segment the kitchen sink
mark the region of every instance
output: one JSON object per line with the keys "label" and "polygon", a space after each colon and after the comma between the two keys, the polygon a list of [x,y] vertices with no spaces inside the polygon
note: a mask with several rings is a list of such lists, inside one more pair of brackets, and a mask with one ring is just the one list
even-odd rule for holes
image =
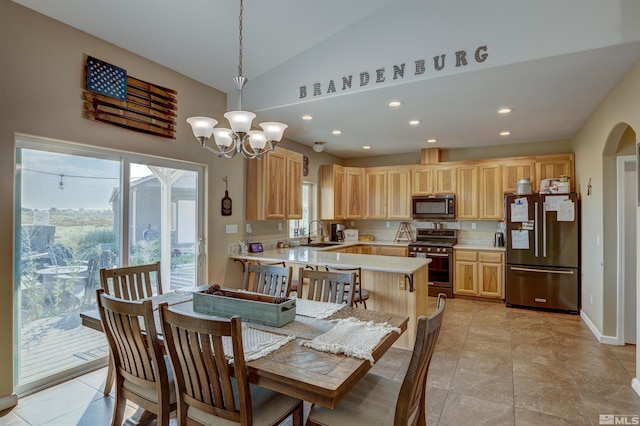
{"label": "kitchen sink", "polygon": [[339,245],[342,243],[336,242],[316,242],[314,243],[308,244],[304,244],[301,246],[308,247],[319,247],[317,248],[326,247]]}

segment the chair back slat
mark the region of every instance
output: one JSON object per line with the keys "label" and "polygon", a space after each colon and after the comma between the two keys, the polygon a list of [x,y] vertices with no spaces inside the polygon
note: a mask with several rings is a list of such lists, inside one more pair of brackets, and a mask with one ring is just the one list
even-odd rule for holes
{"label": "chair back slat", "polygon": [[418,318],[417,334],[409,366],[400,390],[396,407],[394,424],[410,424],[410,419],[418,419],[416,424],[425,424],[426,420],[425,404],[426,398],[426,386],[428,370],[440,330],[445,306],[446,296],[440,293],[438,299],[436,311],[428,317],[422,316]]}
{"label": "chair back slat", "polygon": [[160,269],[160,261],[152,264],[100,270],[100,277],[101,285],[107,294],[113,295],[117,298],[127,300],[137,300],[153,296],[155,294],[162,294],[162,287]]}
{"label": "chair back slat", "polygon": [[[170,310],[168,304],[162,302],[159,306],[160,317],[166,350],[169,355],[175,374],[175,379],[179,395],[178,414],[178,424],[186,424],[188,406],[192,406],[206,413],[243,424],[252,424],[251,398],[242,342],[242,328],[240,316],[235,316],[229,319],[213,319],[193,317]],[[232,380],[232,370],[223,348],[223,338],[231,338],[233,350],[233,374],[236,380]]]}
{"label": "chair back slat", "polygon": [[247,264],[244,271],[243,288],[245,290],[278,297],[288,297],[290,292],[289,286],[292,273],[292,268],[283,266],[271,265]]}
{"label": "chair back slat", "polygon": [[334,272],[311,270],[300,267],[299,274],[300,283],[307,287],[306,292],[306,299],[334,303],[344,303],[348,306],[352,306],[356,275],[354,272]]}

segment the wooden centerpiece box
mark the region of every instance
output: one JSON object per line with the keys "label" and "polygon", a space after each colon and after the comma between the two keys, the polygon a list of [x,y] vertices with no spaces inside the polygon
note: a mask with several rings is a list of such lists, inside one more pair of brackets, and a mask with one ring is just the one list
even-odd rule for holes
{"label": "wooden centerpiece box", "polygon": [[271,296],[231,290],[212,286],[207,290],[193,293],[193,310],[198,313],[228,317],[235,315],[240,315],[244,321],[279,327],[295,320],[296,310],[295,299],[278,298]]}

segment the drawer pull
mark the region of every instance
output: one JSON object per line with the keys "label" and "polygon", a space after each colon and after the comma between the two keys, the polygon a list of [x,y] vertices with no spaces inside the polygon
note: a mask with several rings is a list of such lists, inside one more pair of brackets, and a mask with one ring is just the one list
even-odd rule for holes
{"label": "drawer pull", "polygon": [[547,299],[541,298],[534,298],[534,301],[542,303],[546,303],[547,301]]}

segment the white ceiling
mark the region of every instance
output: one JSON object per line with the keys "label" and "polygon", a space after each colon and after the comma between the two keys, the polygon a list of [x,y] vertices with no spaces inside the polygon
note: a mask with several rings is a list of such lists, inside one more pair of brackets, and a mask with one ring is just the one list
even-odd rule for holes
{"label": "white ceiling", "polygon": [[[257,121],[280,121],[289,125],[284,137],[306,144],[325,140],[327,152],[343,157],[350,157],[414,152],[424,147],[458,148],[571,138],[630,67],[640,58],[640,2],[633,0],[486,0],[244,0],[243,75],[250,80],[244,91],[243,108],[258,113]],[[238,25],[239,1],[227,0],[13,0],[21,4],[228,93],[228,109],[236,108],[236,90],[232,80],[238,71]],[[458,51],[466,51],[467,65],[455,66]],[[394,98],[403,101],[402,107],[392,110],[385,103]],[[497,109],[506,105],[515,109],[510,115],[498,116]],[[444,56],[444,68],[435,70],[433,58]],[[394,79],[393,68],[405,63],[404,74]],[[416,74],[416,61],[425,60],[425,72]],[[369,73],[369,83],[360,87],[360,73]],[[376,83],[376,70],[384,68],[384,81]],[[482,45],[479,53],[487,54],[485,61],[476,61],[475,52]],[[351,88],[343,88],[342,78],[352,76]],[[320,95],[313,96],[313,83],[320,83]],[[205,115],[213,112],[191,110],[188,115]],[[422,121],[416,128],[407,124],[412,118]],[[301,120],[304,113],[315,117],[311,122]],[[503,129],[512,132],[508,137],[498,136]],[[340,136],[331,135],[333,129],[343,130]],[[301,98],[301,86],[306,86],[307,95]],[[437,138],[436,144],[426,144],[428,138]],[[333,80],[335,93],[327,93]],[[362,145],[370,145],[372,149],[364,152]]]}

